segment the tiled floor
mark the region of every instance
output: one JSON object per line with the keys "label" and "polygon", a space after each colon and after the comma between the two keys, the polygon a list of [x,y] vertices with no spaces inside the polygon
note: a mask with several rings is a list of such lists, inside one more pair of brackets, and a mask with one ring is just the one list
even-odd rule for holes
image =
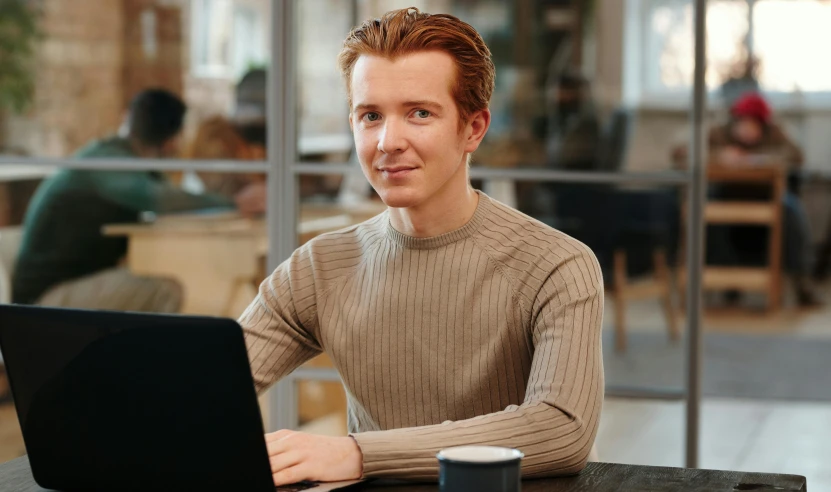
{"label": "tiled floor", "polygon": [[[719,399],[710,399],[703,402],[699,468],[704,468],[794,474],[806,476],[810,491],[831,491],[831,404],[758,401]],[[662,466],[684,466],[684,403],[610,399],[605,402],[597,444],[601,461]]]}
{"label": "tiled floor", "polygon": [[[708,399],[703,402],[699,466],[704,468],[797,474],[807,476],[810,491],[831,491],[831,403],[721,399]],[[601,461],[667,466],[684,466],[685,407],[683,402],[632,400],[608,398],[605,403],[597,444]],[[704,316],[704,332],[793,336],[802,339],[831,339],[831,309],[799,310],[789,301],[781,312],[771,314],[761,310],[733,309],[709,309]],[[665,332],[666,323],[658,302],[650,300],[630,303],[627,307],[628,330],[632,332]],[[614,305],[607,298],[605,318],[607,329],[612,329],[611,323],[614,318]],[[822,288],[825,299],[831,299],[831,284]]]}
{"label": "tiled floor", "polygon": [[0,462],[5,462],[15,458],[25,453],[25,449],[20,432],[15,411],[11,404],[0,405]]}

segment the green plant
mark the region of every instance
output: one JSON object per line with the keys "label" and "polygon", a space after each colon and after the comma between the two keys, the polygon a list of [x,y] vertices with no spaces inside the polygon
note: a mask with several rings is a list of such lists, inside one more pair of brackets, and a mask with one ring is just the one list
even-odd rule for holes
{"label": "green plant", "polygon": [[38,21],[39,17],[38,11],[26,0],[0,0],[0,110],[11,110],[19,113],[27,109],[33,99],[35,83],[33,57],[36,43],[41,37]]}

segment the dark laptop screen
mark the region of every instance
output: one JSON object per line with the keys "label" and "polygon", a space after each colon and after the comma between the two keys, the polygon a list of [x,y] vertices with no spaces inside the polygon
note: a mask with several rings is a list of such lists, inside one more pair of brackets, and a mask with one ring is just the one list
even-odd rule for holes
{"label": "dark laptop screen", "polygon": [[235,321],[223,319],[0,306],[0,340],[33,472],[39,484],[56,488],[124,488],[123,478],[142,469],[142,477],[192,478],[189,488],[208,475],[210,484],[247,482],[259,491],[270,482],[262,425],[241,330]]}

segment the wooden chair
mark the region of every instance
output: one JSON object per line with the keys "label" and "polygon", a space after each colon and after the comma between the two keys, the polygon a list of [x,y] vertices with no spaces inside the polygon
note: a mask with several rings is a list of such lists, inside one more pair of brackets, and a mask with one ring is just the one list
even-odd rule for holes
{"label": "wooden chair", "polygon": [[672,300],[672,281],[665,251],[660,248],[653,250],[653,273],[650,277],[633,281],[628,278],[627,271],[627,256],[625,250],[619,249],[614,252],[613,267],[613,284],[610,290],[612,295],[615,312],[615,352],[623,352],[627,349],[626,310],[626,303],[634,300],[655,299],[660,300],[664,313],[669,336],[672,341],[678,341],[681,335],[678,323],[678,313]]}
{"label": "wooden chair", "polygon": [[[18,254],[22,237],[22,228],[18,227],[4,227],[0,229],[0,303],[11,303],[11,298],[12,276],[13,276],[16,259]],[[10,390],[7,377],[5,371],[2,353],[0,353],[0,403],[4,403],[10,400]]]}
{"label": "wooden chair", "polygon": [[[665,190],[618,189],[610,186],[576,186],[562,185],[557,188],[557,221],[555,227],[588,245],[596,255],[603,271],[607,291],[610,295],[615,308],[614,330],[616,352],[624,352],[627,345],[627,303],[635,300],[656,299],[660,301],[666,318],[666,326],[671,340],[681,339],[678,318],[672,298],[673,287],[667,257],[669,252],[674,250],[678,219],[677,196]],[[633,272],[637,279],[630,278]]]}
{"label": "wooden chair", "polygon": [[11,303],[11,294],[12,278],[16,261],[22,238],[22,228],[18,227],[2,227],[0,230],[0,303]]}
{"label": "wooden chair", "polygon": [[[749,225],[764,226],[770,229],[767,264],[761,267],[717,266],[704,265],[702,276],[702,290],[707,291],[735,290],[745,292],[760,292],[766,294],[768,311],[775,311],[781,309],[782,297],[782,238],[783,230],[782,203],[786,188],[786,169],[784,165],[774,164],[740,167],[729,167],[718,164],[711,164],[707,171],[707,184],[739,184],[768,186],[771,191],[769,199],[754,201],[732,201],[708,200],[705,205],[704,212],[705,227],[711,225]],[[686,286],[686,273],[685,264],[681,264],[679,279],[679,290],[683,296]]]}

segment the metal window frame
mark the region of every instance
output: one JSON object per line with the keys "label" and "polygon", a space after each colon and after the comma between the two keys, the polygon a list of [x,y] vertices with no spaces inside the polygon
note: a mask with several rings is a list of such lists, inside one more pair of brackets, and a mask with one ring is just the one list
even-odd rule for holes
{"label": "metal window frame", "polygon": [[41,167],[53,169],[121,170],[174,171],[204,171],[230,173],[266,173],[270,170],[267,161],[208,160],[164,159],[150,158],[146,159],[114,158],[101,158],[89,159],[67,158],[11,157],[0,157],[0,169],[4,166],[20,166]]}
{"label": "metal window frame", "polygon": [[[0,157],[0,169],[6,165],[25,165],[57,168],[201,171],[228,172],[265,172],[268,177],[268,268],[273,269],[293,252],[297,240],[298,178],[301,174],[349,174],[357,171],[351,164],[314,164],[298,162],[296,104],[296,0],[274,0],[271,10],[271,48],[267,104],[268,132],[268,161],[133,159],[69,159]],[[688,252],[687,321],[686,388],[682,390],[622,388],[608,392],[633,398],[686,400],[685,437],[687,467],[698,467],[700,423],[702,340],[701,327],[701,275],[704,228],[702,218],[704,198],[704,121],[707,94],[704,77],[706,59],[705,42],[707,0],[695,0],[695,66],[689,172],[665,172],[624,174],[573,172],[535,169],[501,169],[471,168],[471,177],[475,179],[510,179],[520,181],[546,181],[586,183],[650,184],[688,187],[690,217],[686,248]],[[269,391],[269,429],[296,428],[298,424],[296,382],[300,380],[340,381],[337,371],[300,368]]]}

